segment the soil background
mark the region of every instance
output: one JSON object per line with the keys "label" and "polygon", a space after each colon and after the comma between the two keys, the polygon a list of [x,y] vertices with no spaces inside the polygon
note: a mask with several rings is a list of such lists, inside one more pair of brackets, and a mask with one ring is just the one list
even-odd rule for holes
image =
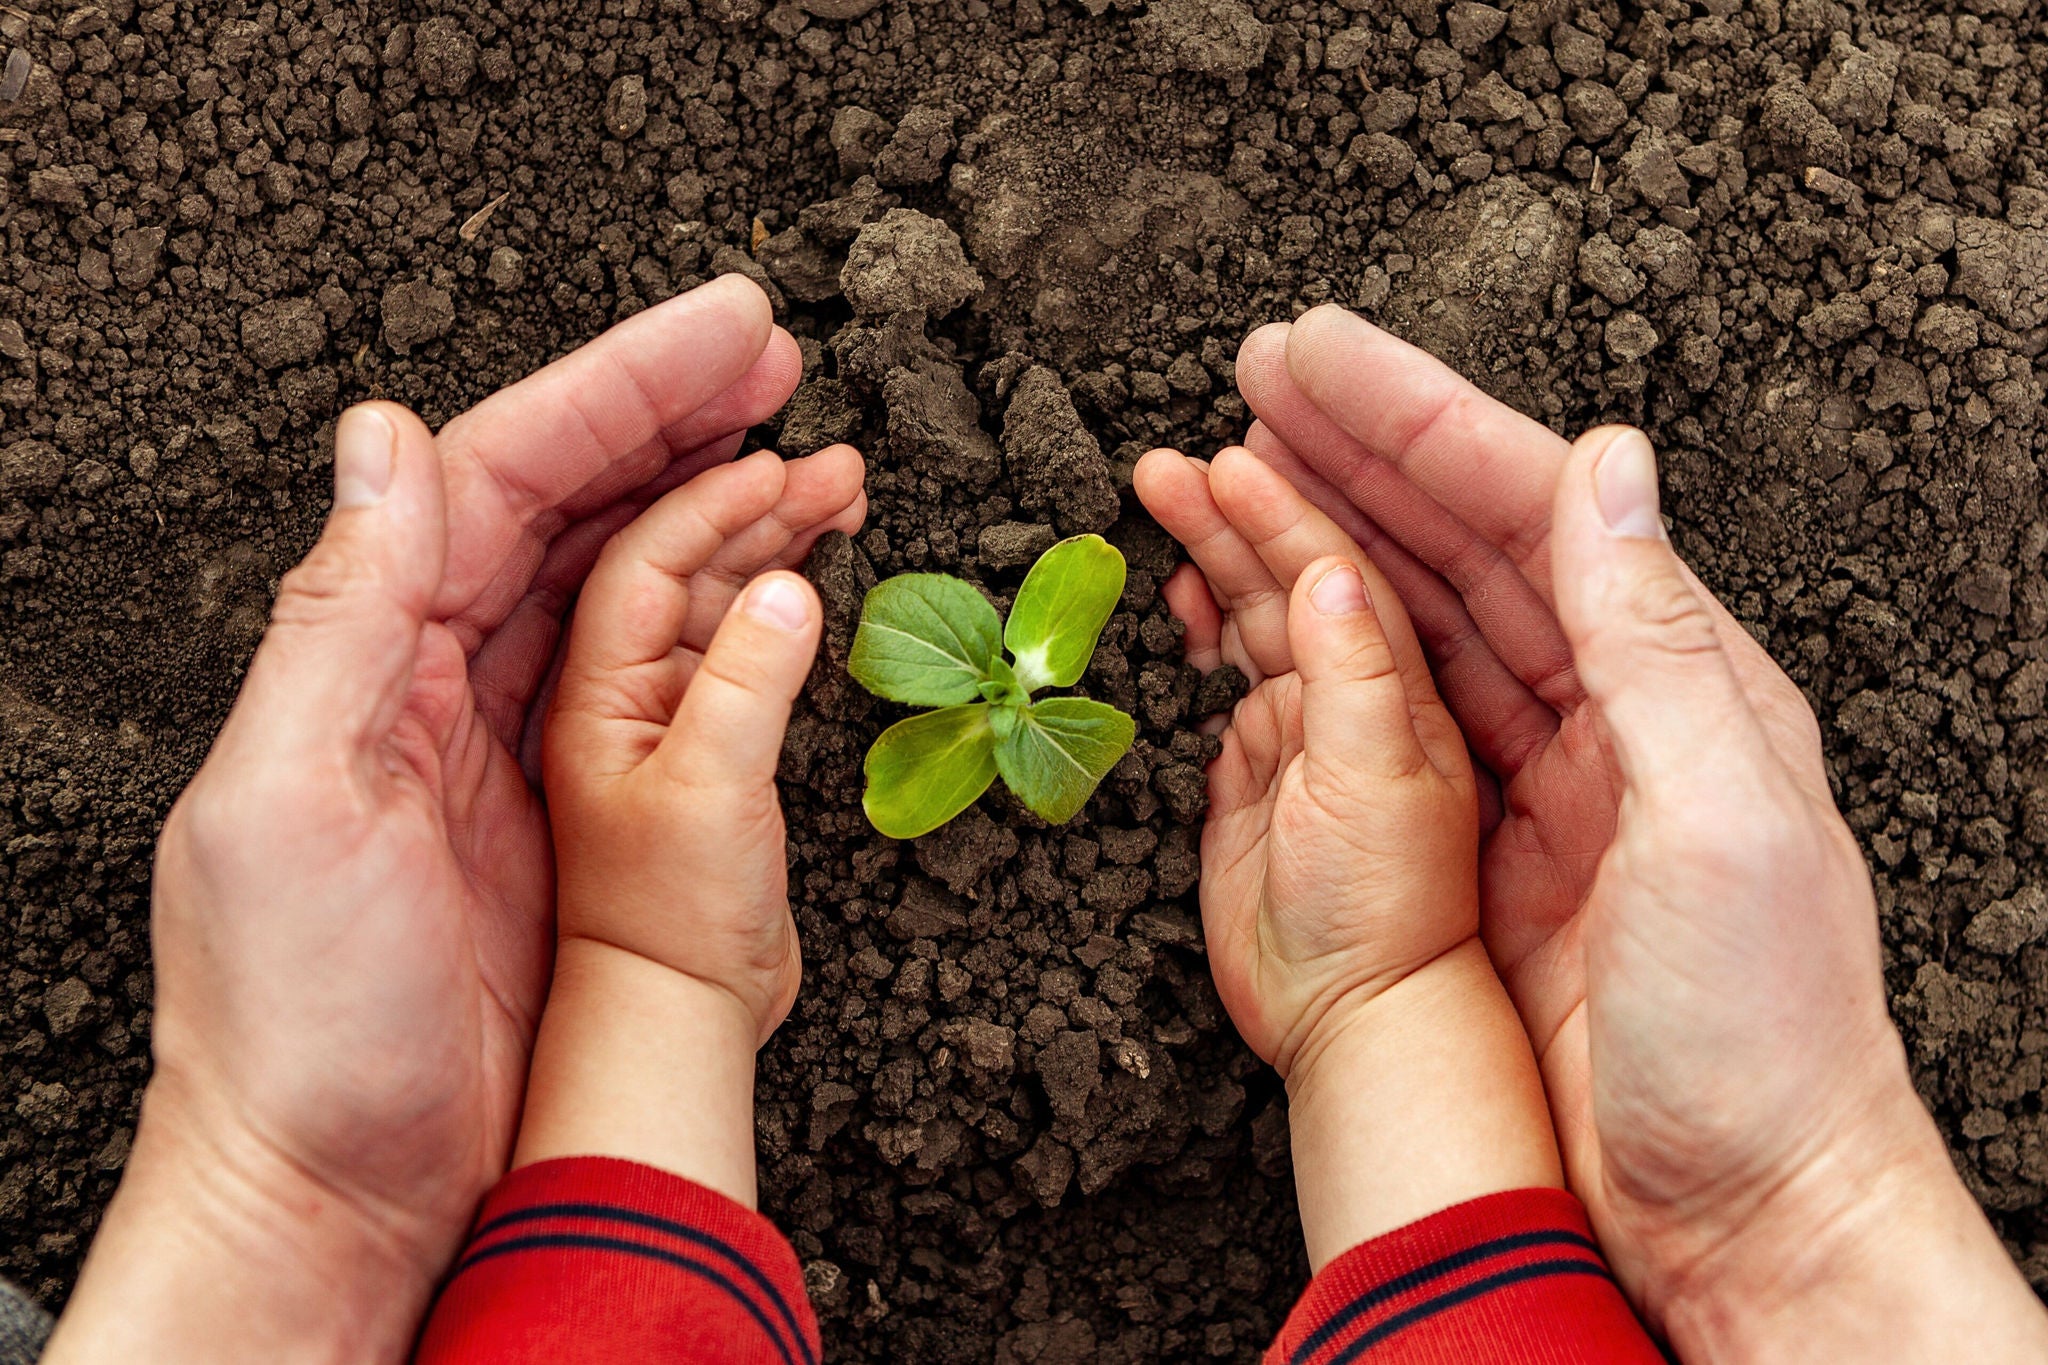
{"label": "soil background", "polygon": [[[1890,985],[1918,1081],[1965,1174],[2037,1285],[2048,1284],[2048,995],[2048,526],[2039,499],[2048,314],[2048,10],[2023,0],[1282,3],[1278,0],[540,0],[474,5],[17,0],[0,10],[0,48],[28,54],[0,71],[0,563],[0,1270],[58,1307],[127,1153],[151,1027],[146,907],[153,833],[226,711],[276,585],[323,520],[333,417],[350,401],[389,396],[438,421],[647,304],[728,269],[762,280],[807,351],[806,387],[760,440],[797,454],[846,436],[872,454],[871,527],[814,557],[832,628],[786,756],[794,890],[808,967],[804,998],[763,1059],[759,1119],[764,1207],[796,1240],[835,1360],[1062,1362],[1253,1359],[1303,1281],[1278,1087],[1235,1039],[1207,983],[1193,898],[1205,715],[1233,694],[1188,672],[1156,588],[1177,550],[1131,508],[1129,465],[1151,443],[1211,449],[1245,424],[1231,357],[1248,328],[1328,300],[1362,309],[1558,429],[1635,420],[1659,443],[1680,549],[1806,690],[1824,719],[1835,790],[1876,871]],[[875,838],[858,811],[859,755],[889,715],[837,673],[865,585],[912,567],[957,571],[1004,598],[1051,537],[1094,528],[1125,548],[1133,573],[1084,688],[1139,715],[1140,743],[1073,827],[1051,831],[1001,796],[915,846]]]}

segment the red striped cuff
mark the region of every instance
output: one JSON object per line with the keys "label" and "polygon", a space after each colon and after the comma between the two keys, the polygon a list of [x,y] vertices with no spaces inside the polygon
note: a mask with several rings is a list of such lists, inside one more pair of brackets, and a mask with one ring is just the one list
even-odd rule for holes
{"label": "red striped cuff", "polygon": [[1461,1204],[1360,1245],[1325,1266],[1310,1285],[1264,1358],[1266,1365],[1659,1365],[1665,1359],[1632,1313],[1601,1256],[1580,1201],[1561,1189],[1527,1189],[1496,1194]]}
{"label": "red striped cuff", "polygon": [[822,1347],[795,1253],[768,1220],[722,1195],[668,1172],[613,1158],[579,1157],[543,1162],[513,1171],[488,1194],[470,1240],[431,1314],[415,1359],[423,1365],[508,1365],[512,1362],[730,1362],[734,1365],[818,1365]]}

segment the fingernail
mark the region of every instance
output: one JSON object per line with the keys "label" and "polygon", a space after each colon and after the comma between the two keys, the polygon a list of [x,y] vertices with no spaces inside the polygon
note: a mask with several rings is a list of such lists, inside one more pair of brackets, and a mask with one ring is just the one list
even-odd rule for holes
{"label": "fingernail", "polygon": [[807,622],[810,611],[806,595],[790,578],[776,577],[761,580],[747,590],[744,609],[749,616],[779,630],[793,632],[802,628]]}
{"label": "fingernail", "polygon": [[1328,570],[1312,587],[1309,594],[1310,602],[1320,614],[1327,616],[1342,616],[1362,612],[1369,604],[1361,573],[1353,566],[1345,565]]}
{"label": "fingernail", "polygon": [[394,472],[396,452],[396,432],[389,420],[375,409],[358,407],[346,410],[337,426],[334,463],[334,509],[342,510],[366,507],[379,503],[387,492]]}
{"label": "fingernail", "polygon": [[1662,539],[1666,533],[1659,511],[1656,461],[1651,445],[1640,431],[1629,429],[1617,436],[1597,458],[1593,473],[1597,501],[1605,524],[1612,534],[1623,538]]}

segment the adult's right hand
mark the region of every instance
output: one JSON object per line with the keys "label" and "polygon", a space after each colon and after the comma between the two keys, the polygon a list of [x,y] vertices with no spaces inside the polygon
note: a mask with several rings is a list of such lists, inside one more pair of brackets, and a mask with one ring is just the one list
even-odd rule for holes
{"label": "adult's right hand", "polygon": [[1801,693],[1675,556],[1659,516],[1655,459],[1641,432],[1603,427],[1571,444],[1486,396],[1427,355],[1335,307],[1254,333],[1239,355],[1237,380],[1258,419],[1246,444],[1288,475],[1368,549],[1406,600],[1452,712],[1501,787],[1499,816],[1481,852],[1485,938],[1538,1050],[1570,1178],[1632,1298],[1686,1359],[1948,1360],[1966,1339],[1974,1359],[2048,1359],[2048,1321],[1967,1192],[1910,1083],[1902,1046],[1887,1013],[1869,874],[1830,797],[1815,720]]}

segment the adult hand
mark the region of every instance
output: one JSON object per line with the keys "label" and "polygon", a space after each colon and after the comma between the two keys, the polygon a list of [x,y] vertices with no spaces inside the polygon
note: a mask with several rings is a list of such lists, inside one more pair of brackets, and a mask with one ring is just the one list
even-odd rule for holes
{"label": "adult hand", "polygon": [[734,455],[745,431],[786,401],[801,361],[755,285],[729,276],[643,313],[431,433],[410,411],[384,402],[349,410],[337,427],[334,509],[320,543],[282,583],[270,627],[211,755],[168,819],[159,847],[154,909],[156,1062],[130,1164],[48,1359],[398,1359],[483,1190],[505,1169],[550,962],[555,881],[544,809],[518,759],[554,656],[562,612],[606,539],[662,491]]}
{"label": "adult hand", "polygon": [[1249,337],[1238,359],[1238,382],[1258,419],[1246,442],[1364,544],[1407,602],[1447,702],[1499,786],[1499,812],[1481,850],[1482,931],[1538,1050],[1569,1173],[1635,1302],[1687,1358],[1947,1359],[1960,1332],[1991,1359],[2039,1359],[2048,1348],[2048,1322],[1955,1174],[1909,1079],[1902,1047],[1886,1012],[1874,904],[1856,844],[1831,803],[1815,720],[1799,691],[1678,560],[1663,533],[1652,452],[1639,432],[1604,427],[1571,444],[1491,399],[1426,355],[1336,308]]}

